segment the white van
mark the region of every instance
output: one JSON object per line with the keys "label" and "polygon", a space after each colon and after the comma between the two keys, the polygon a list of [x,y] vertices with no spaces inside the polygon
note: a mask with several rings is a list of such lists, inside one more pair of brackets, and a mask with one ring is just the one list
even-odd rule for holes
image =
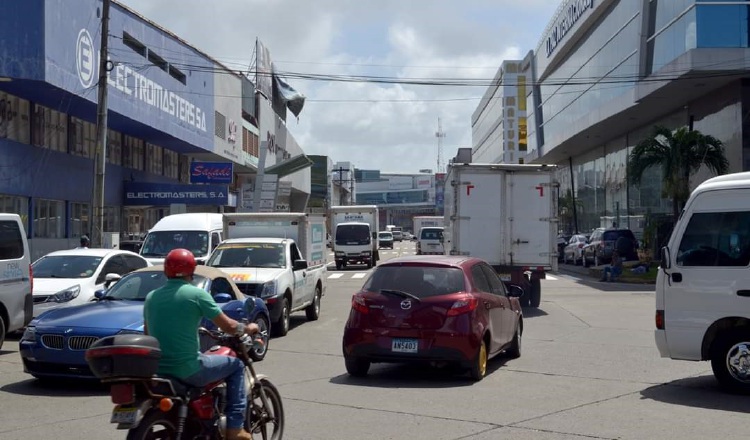
{"label": "white van", "polygon": [[140,249],[140,254],[154,265],[162,264],[169,251],[178,248],[184,248],[190,250],[194,255],[199,264],[204,264],[212,250],[222,241],[223,227],[223,215],[219,213],[181,213],[167,216],[158,221],[148,233]]}
{"label": "white van", "polygon": [[33,299],[32,295],[33,285],[29,248],[25,229],[19,215],[15,214],[0,213],[0,347],[2,347],[6,334],[23,328],[32,320],[33,306]]}
{"label": "white van", "polygon": [[750,393],[750,171],[715,177],[704,182],[693,191],[673,231],[667,246],[661,249],[661,262],[656,284],[656,344],[662,357],[695,361],[710,360],[714,374],[721,386],[730,391]]}
{"label": "white van", "polygon": [[417,240],[416,251],[417,255],[444,255],[443,237],[444,227],[437,227],[429,226],[420,228],[419,234]]}

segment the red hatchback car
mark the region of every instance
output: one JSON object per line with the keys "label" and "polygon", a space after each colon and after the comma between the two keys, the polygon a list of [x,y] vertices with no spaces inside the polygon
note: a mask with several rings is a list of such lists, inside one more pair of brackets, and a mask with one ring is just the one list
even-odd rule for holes
{"label": "red hatchback car", "polygon": [[467,369],[474,380],[480,380],[486,375],[487,359],[504,352],[511,357],[520,357],[523,327],[522,310],[518,298],[524,294],[520,286],[510,285],[508,289],[489,264],[480,259],[460,256],[409,256],[392,259],[376,267],[360,291],[352,297],[352,306],[343,336],[343,351],[347,372],[354,376],[366,376],[371,363],[428,361],[453,363]]}

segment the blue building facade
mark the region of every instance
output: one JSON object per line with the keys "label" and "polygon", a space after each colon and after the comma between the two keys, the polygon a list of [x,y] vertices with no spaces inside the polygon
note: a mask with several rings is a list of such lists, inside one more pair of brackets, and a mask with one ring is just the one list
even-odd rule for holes
{"label": "blue building facade", "polygon": [[[234,182],[233,172],[253,173],[246,156],[229,151],[228,145],[257,144],[257,136],[242,128],[242,84],[239,78],[219,80],[228,76],[214,60],[128,8],[113,2],[110,11],[108,50],[108,134],[105,191],[105,232],[141,235],[175,204],[183,205],[183,209],[215,212],[236,204],[227,181]],[[0,54],[0,211],[21,213],[36,257],[48,251],[74,245],[81,234],[89,233],[96,139],[97,93],[102,2],[98,0],[28,0],[21,2],[3,2],[0,6],[0,40],[4,41]],[[222,176],[209,186],[190,184],[196,158],[217,164],[218,172],[202,174]],[[234,114],[229,114],[217,104],[215,89],[225,91],[236,83]]]}

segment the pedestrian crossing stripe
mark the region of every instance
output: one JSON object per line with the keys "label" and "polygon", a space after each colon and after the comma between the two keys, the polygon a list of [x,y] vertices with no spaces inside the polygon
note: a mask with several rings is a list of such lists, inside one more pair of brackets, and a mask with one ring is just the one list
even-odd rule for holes
{"label": "pedestrian crossing stripe", "polygon": [[355,273],[352,278],[358,279],[360,278],[364,278],[367,274],[368,273]]}
{"label": "pedestrian crossing stripe", "polygon": [[559,279],[555,277],[550,275],[546,275],[546,279],[549,280],[557,280]]}
{"label": "pedestrian crossing stripe", "polygon": [[329,279],[335,279],[340,278],[345,274],[341,273],[334,273],[328,276]]}

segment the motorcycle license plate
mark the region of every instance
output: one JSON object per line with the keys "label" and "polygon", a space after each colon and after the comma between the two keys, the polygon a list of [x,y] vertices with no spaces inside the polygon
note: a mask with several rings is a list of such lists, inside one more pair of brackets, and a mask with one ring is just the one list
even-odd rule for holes
{"label": "motorcycle license plate", "polygon": [[413,353],[417,353],[418,349],[418,339],[394,338],[392,341],[392,351],[394,352]]}
{"label": "motorcycle license plate", "polygon": [[137,416],[138,412],[138,407],[134,406],[124,405],[117,405],[112,412],[110,423],[124,424],[129,425],[133,425],[136,421]]}

